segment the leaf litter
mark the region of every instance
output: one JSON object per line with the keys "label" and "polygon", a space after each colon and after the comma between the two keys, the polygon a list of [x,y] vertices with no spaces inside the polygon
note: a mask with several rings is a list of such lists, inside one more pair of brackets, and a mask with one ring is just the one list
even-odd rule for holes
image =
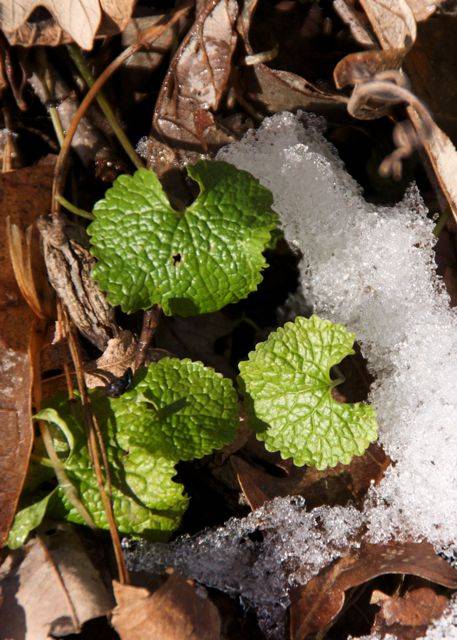
{"label": "leaf litter", "polygon": [[[173,316],[152,329],[144,354],[140,335],[141,313],[128,317],[107,307],[101,317],[81,292],[91,288],[91,258],[81,250],[71,264],[87,270],[87,277],[77,280],[78,267],[56,293],[66,304],[77,291],[80,319],[88,315],[97,337],[80,325],[86,382],[103,395],[118,389],[130,411],[132,376],[138,362],[154,362],[173,355],[192,356],[232,377],[258,338],[264,339],[284,321],[313,309],[355,331],[369,368],[368,383],[358,380],[355,398],[347,398],[345,387],[331,390],[335,402],[371,401],[380,417],[380,441],[348,464],[325,470],[299,468],[264,449],[244,432],[220,454],[177,466],[177,484],[183,476],[192,496],[180,533],[185,534],[235,515],[226,525],[155,546],[138,543],[125,547],[129,564],[142,573],[161,574],[167,566],[176,566],[185,577],[240,599],[243,609],[231,614],[246,619],[254,608],[263,634],[272,637],[306,637],[308,632],[346,638],[356,630],[370,638],[452,638],[455,634],[454,571],[424,540],[429,540],[452,563],[455,538],[453,472],[449,453],[453,446],[452,356],[455,319],[433,270],[431,222],[418,193],[410,187],[403,201],[392,207],[369,205],[321,135],[325,122],[312,116],[278,116],[237,144],[249,121],[283,109],[310,108],[329,117],[329,135],[338,142],[345,105],[372,146],[381,131],[369,121],[387,113],[393,122],[394,149],[386,148],[381,170],[404,180],[414,151],[423,148],[430,158],[430,174],[439,187],[438,201],[454,211],[454,140],[445,124],[449,109],[434,124],[410,89],[425,85],[433,94],[433,63],[421,65],[421,19],[428,27],[449,17],[441,2],[335,2],[335,7],[282,2],[267,8],[251,3],[214,2],[197,5],[194,24],[185,36],[186,18],[162,37],[163,50],[139,53],[148,78],[137,93],[137,75],[129,77],[131,88],[117,105],[133,138],[143,137],[148,127],[130,114],[151,113],[150,95],[158,89],[152,133],[139,144],[149,165],[162,175],[172,203],[181,210],[195,197],[195,185],[178,173],[187,159],[211,155],[226,142],[233,142],[220,156],[250,171],[272,190],[286,239],[299,262],[301,291],[278,310],[268,278],[248,298],[207,316],[211,330],[205,335],[204,316],[187,321]],[[154,632],[165,637],[220,637],[219,616],[201,588],[174,575],[153,593],[135,586],[116,585],[118,631],[124,640]],[[109,37],[88,56],[94,69],[103,67],[121,44],[108,36],[125,28],[136,3],[86,2],[93,14],[67,28],[62,12],[37,12],[6,34],[10,41],[29,45],[54,45],[73,39],[90,49],[95,35]],[[130,487],[147,507],[165,490],[141,475],[146,453],[124,434],[121,438]],[[87,207],[101,196],[89,171],[99,143],[87,140],[84,167],[71,166],[72,197]],[[70,389],[77,369],[63,352],[53,350],[50,386],[54,375]],[[192,493],[205,476],[217,484],[217,500],[208,485],[201,494],[208,505],[204,518],[196,519]],[[369,195],[374,176],[361,172],[364,149],[349,156],[349,167]],[[49,51],[46,64],[71,87],[83,87]],[[16,52],[2,65],[3,91],[20,96],[10,66]],[[452,294],[453,240],[441,257],[447,285]],[[19,279],[20,291],[36,311],[40,306],[28,276]],[[51,476],[33,477],[42,452],[37,439],[27,486]],[[72,455],[71,437],[65,446],[55,424],[52,431],[61,456]],[[137,15],[161,25],[161,17],[140,2]],[[438,206],[419,171],[420,188],[433,210]],[[15,273],[29,273],[23,248],[16,259]],[[279,255],[274,238],[265,253],[271,266]],[[360,607],[368,621],[351,626],[350,615]],[[392,590],[392,576],[396,571],[429,579],[399,578]],[[160,414],[156,399],[146,393],[143,404]],[[64,279],[67,267],[54,264],[54,281]],[[117,175],[107,152],[105,179]],[[11,144],[4,149],[4,169],[11,168]],[[181,414],[186,409],[180,398],[168,418]],[[228,638],[231,632],[226,609],[221,623]],[[100,124],[95,113],[87,113],[89,128]],[[405,61],[412,82],[410,87],[400,70]],[[45,513],[41,506],[32,517],[35,527]],[[285,286],[282,301],[295,290],[292,281]],[[453,238],[452,223],[446,224],[442,237]],[[52,612],[43,614],[44,628],[53,621]],[[174,268],[182,262],[181,253],[172,253]],[[429,621],[440,616],[449,600],[449,610],[427,629]],[[50,114],[56,106],[39,95]],[[98,611],[82,616],[73,631]],[[331,69],[340,60],[335,72],[336,90],[331,81]],[[340,369],[354,382],[344,360]],[[167,72],[166,55],[176,49]],[[351,95],[338,89],[355,85]],[[292,595],[289,631],[286,617]],[[84,470],[90,469],[90,457],[85,455]],[[13,122],[4,110],[5,127]],[[243,430],[249,424],[241,409]],[[254,511],[246,517],[246,501]],[[132,20],[130,29],[142,28]]]}

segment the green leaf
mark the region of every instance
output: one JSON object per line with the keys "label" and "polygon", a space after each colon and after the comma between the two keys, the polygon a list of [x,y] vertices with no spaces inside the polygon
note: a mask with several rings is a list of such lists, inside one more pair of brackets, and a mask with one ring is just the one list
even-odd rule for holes
{"label": "green leaf", "polygon": [[271,209],[273,195],[250,174],[222,161],[200,161],[193,166],[187,166],[188,175],[200,186],[200,194],[190,207],[178,212],[172,208],[156,175],[151,171],[140,169],[132,176],[124,175],[119,177],[94,208],[95,220],[88,227],[92,245],[92,253],[100,260],[94,269],[93,274],[113,305],[120,305],[125,312],[147,309],[156,303],[161,305],[165,314],[187,316],[215,311],[246,296],[257,287],[262,278],[261,273],[266,264],[262,253],[270,241],[270,236],[277,223],[277,216]]}
{"label": "green leaf", "polygon": [[17,512],[7,540],[7,546],[11,549],[16,549],[22,546],[32,530],[39,526],[44,518],[51,499],[56,494],[54,490],[38,501],[33,503],[28,506],[23,508]]}
{"label": "green leaf", "polygon": [[[164,541],[179,525],[188,503],[181,484],[174,481],[176,462],[203,456],[233,440],[238,423],[237,395],[231,382],[200,363],[172,358],[165,358],[138,373],[132,389],[119,398],[111,399],[97,392],[92,392],[92,405],[104,437],[112,480],[112,493],[114,513],[118,529],[123,534],[138,535]],[[61,453],[66,472],[97,527],[108,529],[105,513],[87,448],[81,403],[77,399],[70,401],[62,396],[56,396],[47,408],[38,416],[59,427],[51,430],[54,441],[60,444],[63,432],[71,445],[71,455],[67,449]],[[53,516],[83,524],[82,519],[60,486],[50,512]]]}
{"label": "green leaf", "polygon": [[[112,499],[114,515],[119,532],[124,535],[139,535],[155,540],[166,540],[179,525],[187,506],[187,499],[183,494],[183,486],[171,480],[176,473],[172,463],[165,464],[144,451],[143,457],[136,451],[128,455],[120,451],[107,446],[108,456],[110,461],[112,478]],[[94,472],[92,468],[87,448],[84,446],[71,457],[71,462],[66,467],[68,477],[78,490],[81,499],[93,519],[96,526],[103,529],[108,529],[108,523]],[[84,524],[80,515],[68,499],[60,486],[57,493],[61,503],[54,505],[53,514],[79,524]],[[122,463],[123,454],[128,458],[133,456],[124,469]],[[155,496],[154,489],[158,487],[161,489]]]}
{"label": "green leaf", "polygon": [[141,502],[151,509],[158,509],[183,512],[187,509],[188,499],[183,493],[183,485],[171,480],[176,473],[174,463],[164,458],[154,457],[143,449],[135,448],[130,450],[124,461],[125,480],[127,484],[137,496],[141,496]]}
{"label": "green leaf", "polygon": [[258,439],[263,440],[268,451],[279,451],[284,458],[292,458],[297,466],[308,465],[321,469],[333,466],[340,462],[348,464],[353,456],[362,454],[377,437],[377,424],[374,408],[365,403],[340,403],[333,399],[331,392],[336,383],[330,378],[330,369],[346,356],[354,353],[352,348],[355,336],[340,325],[313,316],[309,319],[300,317],[274,332],[250,354],[247,361],[240,363],[241,377],[256,418],[259,422]]}
{"label": "green leaf", "polygon": [[54,440],[56,451],[67,451],[70,455],[75,445],[74,437],[72,432],[64,419],[63,421],[55,409],[49,407],[42,410],[33,416],[34,419],[45,421],[59,428],[64,436],[66,441],[66,445],[60,444],[55,436]]}
{"label": "green leaf", "polygon": [[227,444],[233,440],[238,424],[238,401],[232,382],[199,362],[193,362],[187,359],[164,358],[139,374],[132,389],[110,403],[115,416],[118,443],[125,449],[135,446],[169,459],[183,461],[202,457]]}

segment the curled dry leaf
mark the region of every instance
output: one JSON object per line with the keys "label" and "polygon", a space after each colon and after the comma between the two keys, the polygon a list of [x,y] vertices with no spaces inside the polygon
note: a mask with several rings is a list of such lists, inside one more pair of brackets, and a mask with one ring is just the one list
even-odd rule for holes
{"label": "curled dry leaf", "polygon": [[[299,108],[319,110],[340,105],[346,103],[346,97],[322,90],[298,75],[290,72],[271,68],[264,63],[260,62],[253,65],[249,65],[241,70],[241,81],[243,92],[252,102],[259,103],[263,109],[269,112],[288,110],[293,111]],[[257,0],[248,0],[245,4],[238,23],[238,29],[242,38],[247,55],[251,56],[255,55],[249,37],[249,32],[257,5]]]}
{"label": "curled dry leaf", "polygon": [[210,0],[198,15],[193,26],[183,40],[173,59],[163,82],[154,113],[153,124],[154,132],[161,142],[172,147],[176,145],[182,148],[197,151],[213,150],[230,141],[232,137],[223,130],[214,117],[214,113],[220,105],[228,84],[231,68],[231,61],[237,41],[235,26],[238,13],[238,6],[235,0]]}
{"label": "curled dry leaf", "polygon": [[0,572],[1,585],[3,600],[0,610],[0,637],[27,640],[48,640],[52,636],[60,637],[80,632],[83,624],[90,619],[106,615],[111,610],[112,600],[78,537],[69,526],[60,525],[58,531],[50,535],[42,535],[30,541],[23,549],[10,553]]}
{"label": "curled dry leaf", "polygon": [[413,640],[424,635],[426,629],[433,620],[441,616],[448,605],[448,600],[446,596],[438,594],[431,587],[421,587],[407,592],[403,597],[382,595],[376,598],[376,604],[380,605],[380,610],[376,617],[374,630],[383,636],[387,634],[394,634],[404,640]]}
{"label": "curled dry leaf", "polygon": [[[54,46],[64,43],[74,41],[84,49],[91,49],[96,35],[109,35],[123,30],[127,24],[137,0],[23,0],[19,2],[15,0],[0,0],[0,26],[11,44],[24,46],[41,45]],[[28,21],[30,16],[38,7],[43,7],[49,11],[52,17],[36,21]]]}
{"label": "curled dry leaf", "polygon": [[191,640],[220,640],[221,624],[218,611],[202,588],[196,589],[192,582],[185,580],[173,573],[160,588],[152,594],[148,589],[114,583],[114,589],[117,605],[113,612],[112,624],[122,640]]}
{"label": "curled dry leaf", "polygon": [[103,354],[96,361],[85,364],[85,379],[87,387],[90,388],[105,386],[123,375],[128,368],[134,368],[134,362],[137,349],[137,342],[134,336],[130,331],[122,330],[117,336],[109,340]]}
{"label": "curled dry leaf", "polygon": [[312,579],[304,586],[293,591],[291,599],[290,620],[290,640],[304,640],[312,634],[322,632],[329,627],[343,608],[346,591],[365,583],[379,576],[387,574],[411,574],[452,589],[457,589],[457,571],[435,553],[433,546],[425,543],[394,543],[386,545],[370,544],[362,546],[360,550],[342,558],[322,573]]}
{"label": "curled dry leaf", "polygon": [[[446,200],[456,220],[457,218],[457,187],[455,183],[455,175],[457,164],[457,150],[447,135],[436,125],[432,123],[427,123],[427,134],[424,136],[424,121],[416,106],[408,105],[407,112],[410,120],[428,158],[434,178]],[[362,5],[381,45],[383,51],[398,50],[408,50],[415,41],[417,32],[415,21],[415,15],[410,5],[404,0],[390,0],[384,3],[377,0],[361,0]],[[416,15],[420,3],[414,3]],[[414,76],[411,82],[414,88]]]}
{"label": "curled dry leaf", "polygon": [[95,261],[86,247],[87,242],[84,230],[81,226],[65,221],[63,217],[49,219],[43,217],[37,220],[43,243],[44,253],[49,280],[59,297],[65,305],[73,322],[82,334],[102,351],[106,348],[109,340],[117,334],[117,328],[112,307],[107,302],[105,297],[91,276],[91,271]]}
{"label": "curled dry leaf", "polygon": [[[32,445],[33,433],[31,417],[32,357],[31,348],[36,318],[23,298],[17,285],[8,250],[6,219],[5,214],[0,225],[0,298],[1,302],[0,339],[0,412],[2,428],[0,444],[0,473],[2,480],[0,492],[0,546],[5,541],[12,522],[27,470]],[[2,211],[9,214],[10,222],[23,228],[32,224],[36,217],[48,211],[50,206],[54,159],[50,156],[35,166],[0,175],[0,206]]]}

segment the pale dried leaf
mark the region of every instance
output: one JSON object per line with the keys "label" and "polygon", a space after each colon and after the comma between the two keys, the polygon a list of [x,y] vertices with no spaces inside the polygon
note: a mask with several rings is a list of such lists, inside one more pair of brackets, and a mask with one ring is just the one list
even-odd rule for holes
{"label": "pale dried leaf", "polygon": [[403,49],[408,50],[412,45],[416,39],[417,31],[416,21],[412,9],[406,0],[359,0],[383,49]]}
{"label": "pale dried leaf", "polygon": [[198,591],[192,583],[181,578],[176,574],[172,574],[158,590],[152,593],[146,589],[117,583],[113,583],[117,605],[113,612],[112,623],[122,640],[191,640],[220,640],[221,624],[218,611],[201,587]]}
{"label": "pale dried leaf", "polygon": [[440,5],[444,4],[444,0],[407,0],[408,3],[413,13],[415,18],[418,22],[427,20],[436,10]]}
{"label": "pale dried leaf", "polygon": [[[240,69],[243,99],[247,96],[252,102],[258,103],[265,111],[272,112],[287,110],[294,111],[299,108],[321,110],[325,108],[334,107],[346,103],[346,99],[342,96],[332,92],[323,91],[302,77],[290,72],[271,68],[263,63],[253,64]],[[243,40],[245,49],[248,56],[255,55],[249,36],[251,24],[257,7],[258,0],[248,0],[244,5],[243,10],[238,22],[238,29]]]}
{"label": "pale dried leaf", "polygon": [[10,554],[0,573],[3,602],[0,611],[0,637],[25,640],[48,640],[52,634],[63,636],[79,632],[85,621],[108,614],[112,606],[111,598],[76,534],[70,527],[61,526],[57,532],[51,535],[43,535],[30,541],[23,549]]}
{"label": "pale dried leaf", "polygon": [[[56,46],[63,43],[74,41],[84,49],[91,49],[96,35],[111,35],[124,29],[132,13],[137,0],[0,0],[0,26],[11,44],[24,46],[41,45]],[[52,18],[32,22],[27,19],[37,7],[45,7],[51,14]]]}
{"label": "pale dried leaf", "polygon": [[[450,139],[437,125],[431,122],[427,124],[427,135],[424,135],[424,124],[416,109],[410,106],[407,109],[408,115],[413,125],[427,155],[437,182],[456,220],[457,220],[457,187],[455,179],[457,164],[457,151]],[[362,5],[384,51],[408,49],[415,41],[417,33],[414,14],[410,5],[404,0],[387,0],[383,2],[376,0],[361,0]]]}
{"label": "pale dried leaf", "polygon": [[352,36],[357,43],[366,47],[371,47],[376,44],[375,40],[369,29],[367,24],[364,24],[364,16],[359,11],[355,9],[353,2],[350,0],[334,0],[333,5],[334,9],[341,19],[346,23],[350,30]]}
{"label": "pale dried leaf", "polygon": [[417,111],[412,107],[408,107],[407,111],[411,121],[421,139],[422,144],[430,162],[435,176],[439,186],[448,204],[455,219],[457,220],[457,183],[456,179],[457,171],[457,152],[456,148],[447,135],[435,124],[431,124],[431,130],[425,138],[422,134],[423,125]]}

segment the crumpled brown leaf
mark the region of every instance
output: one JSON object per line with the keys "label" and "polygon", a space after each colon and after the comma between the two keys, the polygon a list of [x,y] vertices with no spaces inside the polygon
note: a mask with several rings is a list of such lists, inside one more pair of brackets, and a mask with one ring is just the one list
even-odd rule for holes
{"label": "crumpled brown leaf", "polygon": [[231,61],[237,41],[235,25],[238,14],[238,6],[235,0],[209,0],[197,17],[193,26],[182,41],[170,65],[162,85],[156,105],[153,120],[154,135],[165,145],[198,152],[214,150],[232,140],[232,136],[217,123],[214,113],[220,105],[227,88],[231,69]]}
{"label": "crumpled brown leaf", "polygon": [[96,361],[85,364],[85,380],[88,388],[102,387],[123,375],[128,368],[133,368],[137,347],[137,341],[132,333],[126,330],[121,330],[117,336],[109,340],[103,354]]}
{"label": "crumpled brown leaf", "polygon": [[350,503],[361,503],[372,483],[378,483],[382,478],[390,462],[381,447],[373,443],[363,456],[356,456],[349,465],[338,465],[334,468],[321,471],[310,468],[298,468],[292,467],[288,475],[281,477],[272,474],[238,456],[232,455],[230,461],[240,487],[248,503],[253,510],[259,508],[267,501],[279,496],[300,495],[306,499],[308,508],[313,508],[324,504],[331,505],[344,505]]}
{"label": "crumpled brown leaf", "polygon": [[11,525],[27,471],[33,436],[31,416],[32,359],[31,346],[36,318],[23,298],[17,285],[9,255],[7,237],[7,213],[11,223],[23,228],[33,223],[36,217],[48,211],[50,207],[54,157],[47,157],[37,165],[0,175],[0,206],[3,216],[0,226],[0,298],[1,304],[0,327],[0,410],[1,428],[0,451],[0,475],[2,479],[0,490],[0,546],[4,543]]}
{"label": "crumpled brown leaf", "polygon": [[0,610],[0,637],[20,640],[51,640],[51,635],[63,636],[80,632],[83,624],[88,620],[108,614],[112,607],[112,600],[98,573],[92,563],[78,537],[70,526],[60,525],[55,533],[48,535],[44,534],[31,540],[24,548],[9,554],[0,571],[0,583],[3,600]]}
{"label": "crumpled brown leaf", "polygon": [[[260,104],[267,112],[275,112],[285,110],[293,111],[299,108],[314,110],[338,106],[346,103],[346,98],[338,94],[322,90],[305,79],[291,72],[271,68],[261,61],[253,65],[245,67],[240,70],[243,97],[247,96],[250,100]],[[257,7],[258,0],[247,0],[244,4],[243,10],[238,21],[238,29],[243,40],[246,52],[251,57],[254,53],[249,36],[251,24]]]}
{"label": "crumpled brown leaf", "polygon": [[291,595],[290,622],[290,640],[304,640],[311,635],[326,630],[332,623],[343,607],[347,590],[365,583],[379,576],[387,574],[411,574],[452,589],[457,589],[457,571],[436,554],[432,545],[424,543],[393,543],[385,545],[375,544],[362,545],[361,549],[341,559],[312,579],[304,586],[293,591]]}
{"label": "crumpled brown leaf", "polygon": [[424,635],[427,628],[433,620],[440,617],[448,605],[448,600],[446,596],[436,593],[432,588],[424,586],[410,590],[402,597],[382,594],[373,592],[373,596],[371,602],[380,605],[380,610],[376,617],[373,631],[382,635],[392,634],[404,640],[414,640]]}
{"label": "crumpled brown leaf", "polygon": [[113,582],[117,605],[113,612],[112,623],[122,640],[220,640],[221,624],[217,608],[209,599],[202,588],[197,590],[191,581],[186,581],[174,572],[159,589],[152,593],[148,589]]}
{"label": "crumpled brown leaf", "polygon": [[[137,0],[20,0],[0,0],[0,26],[11,44],[25,46],[39,45],[54,46],[67,42],[74,41],[85,49],[91,49],[96,35],[111,35],[124,29],[132,13]],[[47,9],[52,14],[52,19],[45,19],[32,22],[28,20],[33,11],[40,7]]]}

